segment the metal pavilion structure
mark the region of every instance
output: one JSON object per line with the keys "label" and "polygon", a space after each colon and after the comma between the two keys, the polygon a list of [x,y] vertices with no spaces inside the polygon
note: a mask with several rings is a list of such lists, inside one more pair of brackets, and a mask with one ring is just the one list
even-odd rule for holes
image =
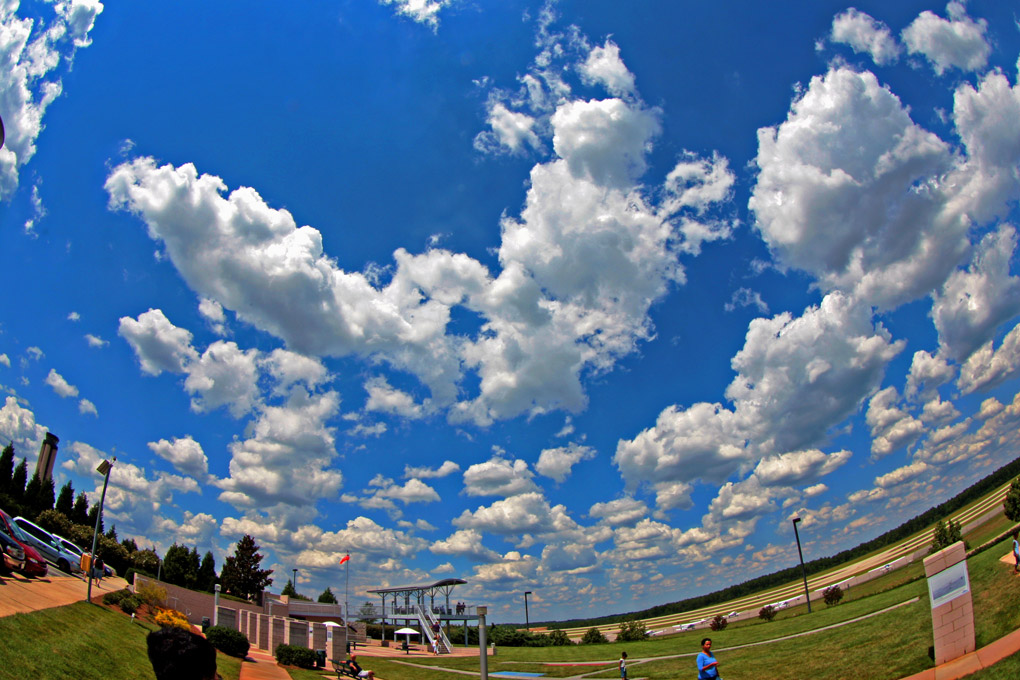
{"label": "metal pavilion structure", "polygon": [[443,628],[455,621],[464,627],[466,645],[468,623],[479,620],[475,605],[451,606],[450,596],[455,587],[467,583],[464,579],[450,578],[431,583],[373,589],[367,592],[379,595],[381,599],[381,607],[374,610],[375,617],[381,619],[384,631],[387,620],[409,626],[417,624],[420,628],[423,639],[427,639],[430,645],[437,643],[440,653],[450,653],[452,646]]}

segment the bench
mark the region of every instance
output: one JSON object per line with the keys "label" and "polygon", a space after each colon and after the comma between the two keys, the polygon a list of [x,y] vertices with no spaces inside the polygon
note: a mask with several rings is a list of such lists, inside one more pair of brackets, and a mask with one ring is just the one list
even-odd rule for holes
{"label": "bench", "polygon": [[331,662],[334,670],[337,674],[338,680],[342,680],[346,677],[355,679],[359,678],[358,674],[349,664],[346,660],[340,661],[333,659]]}

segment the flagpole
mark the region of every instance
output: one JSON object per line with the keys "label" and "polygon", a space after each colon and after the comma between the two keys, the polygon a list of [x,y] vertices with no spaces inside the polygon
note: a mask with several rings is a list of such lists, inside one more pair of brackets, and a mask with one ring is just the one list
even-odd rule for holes
{"label": "flagpole", "polygon": [[349,552],[346,556],[345,565],[346,566],[345,573],[345,625],[349,625],[349,605],[348,601],[349,597]]}

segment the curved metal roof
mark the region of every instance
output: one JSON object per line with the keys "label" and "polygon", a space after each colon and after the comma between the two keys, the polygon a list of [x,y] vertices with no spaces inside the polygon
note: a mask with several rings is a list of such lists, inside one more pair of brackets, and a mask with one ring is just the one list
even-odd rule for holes
{"label": "curved metal roof", "polygon": [[459,585],[468,583],[462,579],[451,578],[449,579],[443,579],[434,583],[392,587],[368,590],[369,593],[382,594],[390,594],[408,592],[421,592]]}

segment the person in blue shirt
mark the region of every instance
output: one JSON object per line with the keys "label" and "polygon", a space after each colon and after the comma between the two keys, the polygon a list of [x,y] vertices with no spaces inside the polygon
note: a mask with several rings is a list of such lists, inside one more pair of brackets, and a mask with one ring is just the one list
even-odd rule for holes
{"label": "person in blue shirt", "polygon": [[1014,530],[1013,535],[1013,554],[1015,561],[1014,574],[1020,572],[1020,539],[1020,532]]}
{"label": "person in blue shirt", "polygon": [[701,642],[702,652],[697,655],[698,676],[699,680],[721,680],[718,670],[718,662],[711,651],[712,641],[710,638],[704,638]]}

